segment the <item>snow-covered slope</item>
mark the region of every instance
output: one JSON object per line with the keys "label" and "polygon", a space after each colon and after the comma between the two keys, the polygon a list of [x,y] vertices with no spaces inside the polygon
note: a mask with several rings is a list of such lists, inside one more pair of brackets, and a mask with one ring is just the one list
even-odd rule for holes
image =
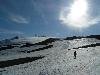
{"label": "snow-covered slope", "polygon": [[14,38],[8,39],[7,39],[0,41],[0,45],[4,45],[13,44],[22,44],[28,42],[33,43],[37,43],[42,41],[48,39],[48,37],[31,37],[21,38],[17,37],[17,39],[15,36]]}
{"label": "snow-covered slope", "polygon": [[[42,37],[38,38],[33,37],[35,38],[26,39],[31,42],[24,42],[24,44],[21,43],[21,45],[16,47],[14,47],[10,49],[0,50],[0,75],[99,75],[100,73],[100,40],[99,40],[95,38],[84,38],[69,40],[65,40],[54,38],[48,38]],[[75,50],[77,54],[76,59],[74,59],[74,54]],[[17,42],[19,42],[18,40],[17,38]],[[22,40],[21,38],[20,41]]]}

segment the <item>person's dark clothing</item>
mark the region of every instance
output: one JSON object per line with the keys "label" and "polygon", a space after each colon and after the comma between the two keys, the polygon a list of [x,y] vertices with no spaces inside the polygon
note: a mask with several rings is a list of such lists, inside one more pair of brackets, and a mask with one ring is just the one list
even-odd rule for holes
{"label": "person's dark clothing", "polygon": [[74,55],[74,59],[76,59],[76,56],[77,54],[75,50]]}

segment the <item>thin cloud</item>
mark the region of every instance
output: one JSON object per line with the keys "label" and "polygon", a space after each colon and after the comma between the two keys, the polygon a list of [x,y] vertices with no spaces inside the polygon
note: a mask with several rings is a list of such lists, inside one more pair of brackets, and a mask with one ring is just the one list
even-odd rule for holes
{"label": "thin cloud", "polygon": [[23,35],[25,33],[18,31],[13,31],[4,29],[0,29],[0,34],[9,34],[13,35],[14,34],[19,35]]}
{"label": "thin cloud", "polygon": [[3,29],[0,28],[0,41],[6,39],[11,38],[15,36],[24,36],[24,33],[20,31],[15,31],[11,30]]}
{"label": "thin cloud", "polygon": [[[96,24],[100,23],[100,15],[99,15],[95,17],[91,16],[93,17],[89,16],[87,17],[89,18],[85,18],[83,17],[84,20],[82,20],[84,21],[80,20],[80,24],[78,25],[83,25],[85,29],[86,28],[92,26]],[[75,23],[71,21],[69,21],[69,20],[64,14],[60,14],[60,18],[59,19],[63,25],[64,24],[70,26],[77,25],[79,23]]]}
{"label": "thin cloud", "polygon": [[61,22],[62,20],[62,23],[66,25],[71,27],[86,28],[99,23],[100,21],[100,16],[99,15],[94,17],[93,15],[89,14],[89,10],[90,10],[88,5],[89,5],[87,0],[78,0],[74,1],[74,2],[71,7],[68,8],[64,8],[61,12],[59,19]]}
{"label": "thin cloud", "polygon": [[100,21],[100,17],[96,17],[96,18],[90,20],[88,23],[90,25],[98,24]]}
{"label": "thin cloud", "polygon": [[23,17],[23,16],[11,14],[10,17],[9,17],[11,21],[18,23],[28,24],[29,22],[30,21],[26,19],[28,18]]}

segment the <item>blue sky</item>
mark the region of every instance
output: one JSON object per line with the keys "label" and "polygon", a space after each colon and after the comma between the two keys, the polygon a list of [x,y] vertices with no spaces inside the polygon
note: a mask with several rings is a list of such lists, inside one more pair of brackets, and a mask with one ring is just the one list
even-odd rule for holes
{"label": "blue sky", "polygon": [[[99,21],[93,25],[92,25],[87,28],[79,29],[80,28],[70,27],[64,24],[59,20],[59,16],[63,8],[68,8],[73,1],[74,0],[0,0],[0,38],[4,38],[13,36],[18,35],[30,36],[34,36],[34,34],[42,35],[53,36],[57,36],[62,37],[76,35],[87,35],[100,34],[100,25]],[[88,0],[89,6],[90,4],[89,9],[91,16],[94,16],[91,18],[94,18],[100,15],[100,0]],[[66,13],[67,14],[69,11],[66,12]]]}

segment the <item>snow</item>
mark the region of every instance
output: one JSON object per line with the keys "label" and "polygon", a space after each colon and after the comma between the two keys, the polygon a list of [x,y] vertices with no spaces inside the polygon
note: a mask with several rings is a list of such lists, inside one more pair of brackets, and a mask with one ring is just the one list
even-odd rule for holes
{"label": "snow", "polygon": [[21,42],[21,43],[24,42],[30,42],[34,44],[35,43],[36,43],[40,42],[49,38],[50,37],[28,37],[24,38],[20,38],[12,41],[13,42],[18,42],[16,43]]}
{"label": "snow", "polygon": [[[29,57],[43,56],[45,56],[45,58],[37,60],[32,62],[17,65],[9,66],[11,67],[0,68],[0,75],[100,75],[100,46],[84,48],[74,49],[75,48],[83,46],[88,45],[99,43],[100,43],[100,40],[98,40],[94,38],[81,38],[83,39],[66,40],[64,40],[56,41],[48,45],[54,45],[53,46],[52,48],[44,49],[46,50],[37,51],[29,53],[22,53],[18,51],[24,51],[40,48],[47,46],[47,45],[40,45],[28,47],[20,48],[16,48],[18,47],[11,49],[5,50],[0,52],[0,61],[12,60],[15,59]],[[40,41],[35,41],[38,39],[36,38],[33,39],[34,43],[45,40],[45,38],[39,38],[38,40]],[[73,54],[75,50],[77,52],[77,56],[75,60]],[[2,55],[2,53],[8,54],[6,55]],[[71,50],[68,50],[69,49]]]}

